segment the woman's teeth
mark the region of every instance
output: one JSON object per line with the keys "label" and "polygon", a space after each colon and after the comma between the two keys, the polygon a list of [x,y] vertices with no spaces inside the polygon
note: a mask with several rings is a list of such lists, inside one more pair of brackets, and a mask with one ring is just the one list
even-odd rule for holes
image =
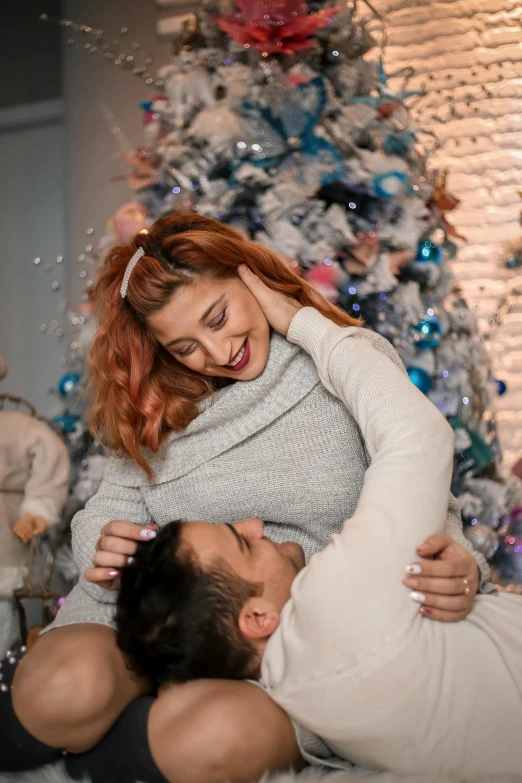
{"label": "woman's teeth", "polygon": [[245,343],[240,350],[232,362],[230,362],[228,366],[233,367],[235,367],[243,358],[245,353],[246,347],[246,341]]}

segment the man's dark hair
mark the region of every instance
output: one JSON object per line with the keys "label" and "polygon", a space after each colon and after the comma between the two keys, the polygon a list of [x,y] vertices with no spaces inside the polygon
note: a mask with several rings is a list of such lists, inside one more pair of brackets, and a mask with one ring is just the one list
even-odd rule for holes
{"label": "man's dark hair", "polygon": [[218,563],[205,569],[198,563],[194,553],[181,539],[182,522],[174,521],[163,527],[153,541],[140,543],[133,563],[123,569],[116,613],[117,643],[125,656],[130,669],[153,680],[157,686],[165,682],[182,682],[202,678],[244,679],[255,676],[255,647],[242,636],[238,626],[238,617],[246,600],[257,593],[257,586],[236,576],[223,564]]}

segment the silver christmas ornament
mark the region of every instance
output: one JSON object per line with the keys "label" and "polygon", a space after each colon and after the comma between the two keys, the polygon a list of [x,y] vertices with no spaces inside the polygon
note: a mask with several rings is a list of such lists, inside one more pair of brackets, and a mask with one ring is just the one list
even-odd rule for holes
{"label": "silver christmas ornament", "polygon": [[464,531],[467,538],[472,544],[475,550],[481,553],[488,560],[492,558],[498,547],[498,537],[495,531],[487,525],[478,523],[469,527]]}

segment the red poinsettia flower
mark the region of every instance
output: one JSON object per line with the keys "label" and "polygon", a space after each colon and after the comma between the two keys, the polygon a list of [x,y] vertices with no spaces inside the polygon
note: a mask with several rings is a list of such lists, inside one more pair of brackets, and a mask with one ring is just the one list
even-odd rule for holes
{"label": "red poinsettia flower", "polygon": [[214,20],[218,26],[235,40],[249,47],[253,47],[266,55],[275,53],[292,54],[312,48],[317,44],[310,38],[316,31],[325,27],[332,22],[332,16],[342,9],[337,6],[325,8],[316,13],[307,14],[308,8],[305,0],[236,0],[239,10],[235,15],[219,15]]}

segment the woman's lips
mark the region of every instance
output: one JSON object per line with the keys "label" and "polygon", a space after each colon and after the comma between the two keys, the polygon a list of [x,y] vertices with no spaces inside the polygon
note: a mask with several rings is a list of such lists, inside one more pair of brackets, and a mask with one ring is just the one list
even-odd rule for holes
{"label": "woman's lips", "polygon": [[248,363],[250,359],[250,347],[248,338],[247,338],[236,356],[240,355],[243,351],[243,355],[239,362],[235,366],[229,365],[225,365],[226,368],[231,371],[239,371],[243,369]]}

